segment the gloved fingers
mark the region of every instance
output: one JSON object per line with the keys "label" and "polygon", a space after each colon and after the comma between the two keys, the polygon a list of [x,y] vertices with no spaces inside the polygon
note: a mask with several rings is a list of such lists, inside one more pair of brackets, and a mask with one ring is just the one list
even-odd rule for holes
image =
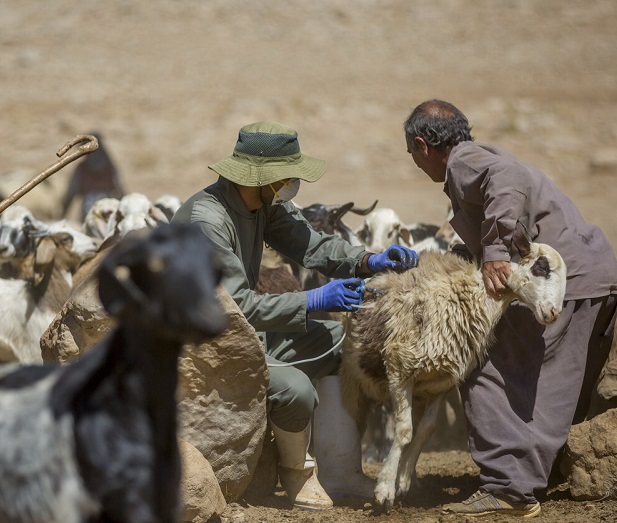
{"label": "gloved fingers", "polygon": [[359,278],[351,278],[353,279],[342,280],[343,288],[341,295],[342,300],[341,309],[345,311],[357,311],[357,306],[361,304],[363,296],[361,288],[363,280]]}
{"label": "gloved fingers", "polygon": [[404,256],[404,252],[400,245],[394,244],[387,248],[385,252],[386,252],[387,256],[388,259],[396,261],[400,261],[402,260]]}
{"label": "gloved fingers", "polygon": [[359,291],[353,290],[346,288],[345,292],[343,294],[344,299],[347,304],[353,304],[358,305],[361,303],[362,299],[362,293]]}
{"label": "gloved fingers", "polygon": [[356,289],[360,287],[364,281],[360,278],[356,277],[355,278],[351,278],[340,280],[340,283],[345,287],[349,289]]}
{"label": "gloved fingers", "polygon": [[392,264],[388,265],[391,268],[411,269],[417,266],[418,255],[414,250],[400,245],[396,244],[389,247],[386,251],[388,255],[388,260],[392,260]]}
{"label": "gloved fingers", "polygon": [[416,267],[418,263],[418,254],[413,250],[406,247],[401,247],[405,254],[404,261],[402,264],[402,268],[406,269],[410,269]]}

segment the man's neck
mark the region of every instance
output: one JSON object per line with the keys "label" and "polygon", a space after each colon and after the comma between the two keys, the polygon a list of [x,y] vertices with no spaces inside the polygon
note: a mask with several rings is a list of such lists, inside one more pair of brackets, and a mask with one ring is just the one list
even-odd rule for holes
{"label": "man's neck", "polygon": [[259,209],[264,206],[261,196],[261,187],[244,186],[236,184],[234,184],[246,206],[249,211],[254,211]]}

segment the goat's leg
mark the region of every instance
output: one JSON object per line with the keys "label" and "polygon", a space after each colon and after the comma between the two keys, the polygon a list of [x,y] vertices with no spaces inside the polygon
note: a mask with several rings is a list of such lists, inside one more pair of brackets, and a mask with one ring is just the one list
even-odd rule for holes
{"label": "goat's leg", "polygon": [[376,501],[381,505],[392,506],[394,502],[396,491],[397,476],[402,453],[404,449],[412,440],[413,431],[412,414],[412,403],[413,383],[404,384],[397,379],[390,383],[390,390],[394,413],[395,425],[395,432],[394,441],[379,475],[375,492]]}
{"label": "goat's leg", "polygon": [[432,397],[428,400],[422,417],[419,422],[414,436],[409,446],[405,449],[401,459],[401,463],[398,482],[397,496],[406,494],[409,490],[416,476],[416,464],[423,447],[433,432],[436,426],[439,409],[445,396],[445,392]]}

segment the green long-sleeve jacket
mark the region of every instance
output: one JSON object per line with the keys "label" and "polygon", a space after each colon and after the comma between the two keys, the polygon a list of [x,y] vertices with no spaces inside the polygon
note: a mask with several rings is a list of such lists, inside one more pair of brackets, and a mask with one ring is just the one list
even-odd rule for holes
{"label": "green long-sleeve jacket", "polygon": [[353,277],[363,258],[368,252],[361,247],[354,247],[340,237],[315,231],[292,203],[272,206],[266,205],[255,211],[249,211],[232,183],[219,176],[218,181],[189,198],[175,214],[171,222],[188,223],[198,223],[203,231],[214,243],[221,258],[225,273],[221,283],[238,305],[250,324],[258,331],[304,331],[306,327],[306,292],[292,292],[280,294],[259,294],[254,291],[257,284],[264,243],[306,268],[317,269],[328,277],[345,278]]}

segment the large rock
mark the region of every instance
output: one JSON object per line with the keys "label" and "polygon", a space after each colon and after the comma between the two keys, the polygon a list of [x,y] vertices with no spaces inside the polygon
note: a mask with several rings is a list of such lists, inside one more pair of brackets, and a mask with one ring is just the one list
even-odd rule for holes
{"label": "large rock", "polygon": [[230,502],[238,499],[247,487],[255,470],[262,448],[266,427],[266,386],[269,377],[262,345],[258,337],[239,309],[227,293],[222,292],[220,298],[227,312],[230,323],[228,329],[221,335],[207,343],[197,346],[187,346],[180,363],[180,388],[182,395],[179,402],[182,437],[199,449],[212,465],[226,500]]}
{"label": "large rock", "polygon": [[590,399],[590,405],[586,419],[591,419],[599,414],[611,409],[617,408],[617,333],[613,338],[611,348],[604,366],[600,373]]}
{"label": "large rock", "polygon": [[270,425],[268,423],[262,449],[257,466],[250,482],[242,497],[250,503],[259,504],[260,500],[269,495],[274,491],[278,483],[278,466],[279,454]]}
{"label": "large rock", "polygon": [[561,467],[562,472],[569,482],[572,497],[577,500],[596,500],[616,495],[617,489],[617,409],[612,409],[587,421],[571,427]]}
{"label": "large rock", "polygon": [[178,442],[182,463],[181,497],[182,506],[180,522],[205,523],[213,516],[222,514],[227,505],[211,466],[204,456],[191,444],[179,438]]}
{"label": "large rock", "polygon": [[114,320],[105,312],[98,296],[98,287],[95,277],[89,277],[73,289],[69,298],[41,337],[41,349],[44,362],[54,362],[65,363],[75,358],[89,349],[104,338],[114,324]]}
{"label": "large rock", "polygon": [[[226,500],[230,502],[239,498],[250,483],[260,455],[266,427],[266,388],[269,377],[262,345],[253,328],[248,323],[235,303],[226,291],[220,286],[218,296],[230,320],[229,328],[215,339],[198,346],[186,345],[179,363],[179,391],[180,431],[183,438],[198,449],[212,466]],[[112,327],[112,321],[106,314],[99,301],[96,284],[91,277],[80,284],[41,338],[41,346],[45,361],[62,363],[72,360],[102,340]]]}

